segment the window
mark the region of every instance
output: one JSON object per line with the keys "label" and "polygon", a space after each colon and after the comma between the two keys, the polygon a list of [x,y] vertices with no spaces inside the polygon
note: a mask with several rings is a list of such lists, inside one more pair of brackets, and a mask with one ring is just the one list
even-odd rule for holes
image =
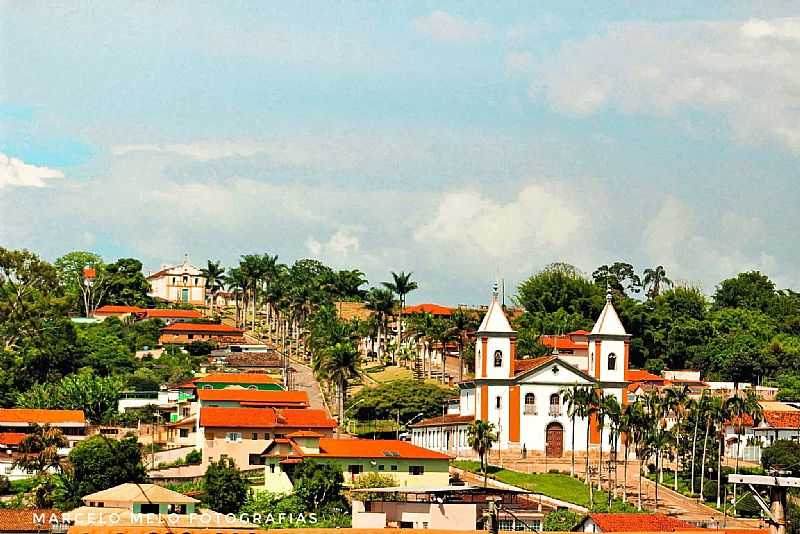
{"label": "window", "polygon": [[251,385],[246,389],[251,390],[256,390],[257,388],[257,386],[253,385]]}
{"label": "window", "polygon": [[419,466],[411,465],[410,467],[409,465],[408,473],[411,475],[423,475],[424,473],[424,466]]}
{"label": "window", "polygon": [[271,464],[269,465],[270,473],[275,473],[275,464]]}
{"label": "window", "polygon": [[264,433],[264,438],[265,440],[269,440],[270,438],[270,434],[268,433]]}
{"label": "window", "polygon": [[391,465],[391,466],[390,470],[392,471],[396,471],[398,470],[398,466],[396,465]]}
{"label": "window", "polygon": [[560,400],[559,394],[555,393],[550,396],[549,415],[553,416],[557,416],[561,415],[561,411]]}
{"label": "window", "polygon": [[180,428],[182,429],[179,429],[179,436],[182,438],[188,438],[189,436],[189,429],[184,428]]}
{"label": "window", "polygon": [[265,463],[265,459],[259,454],[249,454],[248,457],[248,461],[249,465],[264,465]]}
{"label": "window", "polygon": [[258,440],[258,434],[257,432],[253,432],[251,435],[251,439],[254,440]]}
{"label": "window", "polygon": [[501,396],[496,396],[496,408],[499,409],[501,408],[502,404],[502,400]]}
{"label": "window", "polygon": [[140,512],[143,514],[158,514],[160,511],[159,504],[155,503],[142,503],[140,506]]}
{"label": "window", "polygon": [[383,464],[381,464],[378,466],[378,470],[381,471],[385,471],[385,465]]}
{"label": "window", "polygon": [[616,366],[616,361],[617,359],[615,353],[610,353],[608,357],[608,370],[615,370]]}
{"label": "window", "polygon": [[536,411],[535,396],[533,393],[527,393],[524,398],[524,414],[531,415],[536,415]]}
{"label": "window", "polygon": [[241,441],[242,436],[240,432],[228,432],[227,435],[227,441],[232,442],[236,442]]}
{"label": "window", "polygon": [[168,504],[168,514],[176,514],[185,515],[187,512],[187,508],[186,504]]}
{"label": "window", "polygon": [[182,280],[184,285],[188,284],[188,276],[183,276]]}
{"label": "window", "polygon": [[194,285],[199,285],[199,283],[198,278],[194,278]]}
{"label": "window", "polygon": [[502,351],[498,350],[494,352],[494,366],[497,367],[501,367],[502,365],[502,359],[503,359],[502,355]]}
{"label": "window", "polygon": [[352,464],[348,466],[348,472],[352,474],[352,475],[356,475],[362,472],[363,470],[363,466],[359,464]]}
{"label": "window", "polygon": [[504,531],[509,531],[513,530],[513,520],[509,519],[502,519],[498,520],[499,530]]}

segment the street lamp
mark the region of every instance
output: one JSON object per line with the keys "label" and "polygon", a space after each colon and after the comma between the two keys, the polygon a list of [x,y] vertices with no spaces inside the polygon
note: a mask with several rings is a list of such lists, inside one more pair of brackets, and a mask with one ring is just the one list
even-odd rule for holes
{"label": "street lamp", "polygon": [[346,414],[356,406],[365,400],[367,399],[363,398],[361,399],[360,399],[354,403],[349,407],[343,413],[339,415],[339,424],[337,427],[337,435],[340,435],[340,426],[344,423]]}
{"label": "street lamp", "polygon": [[413,423],[415,421],[420,418],[424,415],[422,412],[420,412],[401,426],[399,423],[399,411],[398,409],[397,422],[398,422],[397,429],[397,438],[399,441],[400,428],[407,428],[409,424]]}

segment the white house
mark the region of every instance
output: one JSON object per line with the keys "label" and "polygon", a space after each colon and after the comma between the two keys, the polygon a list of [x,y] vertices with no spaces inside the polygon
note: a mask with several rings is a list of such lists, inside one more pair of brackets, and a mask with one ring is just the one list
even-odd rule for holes
{"label": "white house", "polygon": [[[511,327],[495,292],[492,301],[477,332],[476,353],[476,375],[474,380],[459,384],[460,395],[458,412],[422,421],[412,426],[412,442],[424,447],[461,456],[473,456],[467,441],[468,426],[476,419],[492,422],[498,435],[497,447],[504,451],[519,451],[524,449],[532,455],[544,455],[560,458],[573,441],[573,428],[562,398],[562,389],[577,386],[592,387],[600,393],[614,395],[622,405],[627,404],[627,396],[623,395],[627,382],[630,337],[626,332],[615,310],[609,293],[604,307],[591,332],[586,335],[588,352],[588,371],[580,370],[557,354],[531,359],[518,359],[516,353],[516,333]],[[600,427],[592,417],[588,425],[586,420],[577,418],[574,430],[575,451],[585,451],[588,426],[590,449],[599,446],[601,438]],[[603,438],[608,444],[608,430],[604,428]]]}
{"label": "white house", "polygon": [[150,296],[170,302],[198,305],[204,305],[206,301],[206,279],[202,275],[202,271],[189,263],[187,255],[182,264],[173,266],[163,266],[158,272],[148,275],[147,279],[151,287]]}

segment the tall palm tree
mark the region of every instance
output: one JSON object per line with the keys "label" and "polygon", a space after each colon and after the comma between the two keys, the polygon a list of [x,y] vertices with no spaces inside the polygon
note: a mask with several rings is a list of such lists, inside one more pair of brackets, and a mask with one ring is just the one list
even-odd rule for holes
{"label": "tall palm tree", "polygon": [[388,318],[394,311],[395,306],[394,293],[390,290],[386,288],[374,287],[369,290],[366,296],[365,305],[367,309],[371,310],[378,320],[379,329],[378,330],[378,353],[379,359],[382,359],[387,333]]}
{"label": "tall palm tree", "polygon": [[464,362],[463,364],[464,349],[467,343],[467,337],[468,333],[476,329],[478,325],[477,316],[471,311],[464,309],[458,309],[449,318],[450,330],[453,336],[457,340],[459,351],[459,370],[458,381],[463,382],[463,374]]}
{"label": "tall palm tree", "polygon": [[585,454],[586,452],[585,467],[586,482],[591,488],[591,480],[589,466],[590,437],[591,431],[591,417],[596,414],[599,402],[598,391],[590,387],[584,387],[582,394],[575,400],[578,404],[577,413],[578,417],[586,419],[586,445]]}
{"label": "tall palm tree", "polygon": [[705,480],[705,470],[708,446],[708,438],[712,427],[719,418],[723,408],[723,400],[719,397],[708,397],[703,415],[705,423],[705,429],[703,445],[703,453],[701,461],[701,478],[699,491],[702,496],[704,494]]}
{"label": "tall palm tree", "polygon": [[[748,389],[744,395],[737,394],[727,399],[725,404],[736,434],[736,444],[735,473],[738,474],[739,466],[739,461],[741,454],[741,445],[743,430],[747,419],[751,420],[754,426],[759,423],[763,415],[763,409],[760,404],[758,396],[752,389]],[[736,502],[737,494],[737,485],[734,485],[734,489],[733,502]]]}
{"label": "tall palm tree", "polygon": [[236,311],[236,326],[240,327],[241,318],[240,297],[244,299],[244,293],[247,282],[247,278],[239,267],[229,269],[226,275],[224,275],[224,282],[228,290],[234,294]]}
{"label": "tall palm tree", "polygon": [[338,391],[338,412],[339,424],[343,424],[344,403],[346,399],[347,389],[350,380],[357,377],[361,374],[361,354],[351,343],[338,343],[324,351],[324,355],[319,365],[319,369],[321,369],[325,378],[337,387]]}
{"label": "tall palm tree", "polygon": [[484,477],[484,488],[487,488],[487,482],[486,459],[488,451],[490,451],[497,438],[494,425],[488,421],[476,420],[468,427],[467,440],[468,444],[478,455],[480,459],[481,471]]}
{"label": "tall palm tree", "polygon": [[611,509],[612,492],[616,498],[617,484],[617,452],[620,424],[622,413],[621,407],[616,397],[610,393],[602,397],[602,411],[609,424],[610,431],[609,433],[610,449],[609,473],[608,471],[609,485],[611,487],[611,477],[610,466],[613,461],[614,474],[613,491],[609,486],[608,497],[608,509]]}
{"label": "tall palm tree", "polygon": [[663,266],[659,265],[654,269],[645,269],[643,274],[642,285],[649,288],[646,294],[651,298],[655,298],[660,294],[661,286],[664,285],[672,287],[673,283],[667,276]]}
{"label": "tall palm tree", "polygon": [[400,306],[399,318],[398,319],[397,347],[399,347],[402,340],[403,316],[406,303],[406,295],[412,291],[418,289],[418,284],[411,279],[413,272],[405,273],[403,270],[398,273],[392,271],[391,273],[393,280],[389,282],[383,282],[383,285],[398,295]]}
{"label": "tall palm tree", "polygon": [[586,389],[576,386],[561,388],[560,394],[567,409],[567,414],[571,421],[571,465],[570,476],[575,477],[575,428],[576,418],[580,411],[581,397],[586,394]]}
{"label": "tall palm tree", "polygon": [[623,461],[623,494],[622,498],[623,502],[627,502],[627,481],[629,452],[630,446],[633,441],[633,427],[636,423],[636,404],[627,404],[622,410],[619,421],[619,431],[622,438],[625,449]]}
{"label": "tall palm tree", "polygon": [[694,425],[692,441],[691,461],[690,468],[690,494],[695,496],[695,483],[696,461],[696,449],[699,426],[703,411],[705,409],[706,397],[706,389],[701,392],[700,400],[688,399],[686,403],[687,412],[694,420]]}
{"label": "tall palm tree", "polygon": [[216,297],[219,291],[222,289],[225,282],[224,274],[225,270],[221,265],[219,261],[213,262],[215,261],[207,260],[207,267],[201,269],[202,276],[205,278],[205,287],[211,298],[211,307],[212,315],[215,315],[216,309]]}
{"label": "tall palm tree", "polygon": [[637,401],[629,406],[627,414],[630,435],[631,439],[635,446],[635,450],[639,466],[638,492],[637,509],[642,511],[642,480],[644,472],[644,460],[652,454],[652,448],[647,438],[648,434],[654,423],[652,417],[647,411],[642,400],[637,399]]}
{"label": "tall palm tree", "polygon": [[61,470],[59,450],[68,447],[69,442],[60,429],[48,426],[35,425],[32,432],[25,436],[21,441],[19,447],[20,456],[14,462],[13,466],[29,473],[43,474],[50,469]]}
{"label": "tall palm tree", "polygon": [[678,491],[679,456],[677,448],[681,438],[682,426],[684,420],[687,412],[687,403],[689,390],[687,385],[682,388],[669,387],[665,392],[663,400],[667,414],[672,413],[675,418],[675,423],[674,428],[675,432],[676,446],[674,462],[674,491]]}

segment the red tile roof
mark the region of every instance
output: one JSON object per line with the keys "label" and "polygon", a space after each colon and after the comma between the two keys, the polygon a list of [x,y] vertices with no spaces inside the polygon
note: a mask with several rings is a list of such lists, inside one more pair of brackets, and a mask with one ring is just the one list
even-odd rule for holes
{"label": "red tile roof", "polygon": [[242,334],[244,330],[227,325],[221,324],[199,323],[173,323],[161,329],[162,333],[198,332],[210,332],[232,334]]}
{"label": "red tile roof", "polygon": [[286,436],[289,438],[322,438],[324,435],[311,431],[307,431],[303,430],[301,431],[296,431],[291,433]]}
{"label": "red tile roof", "polygon": [[10,409],[0,409],[0,423],[56,424],[63,423],[76,423],[85,424],[85,418],[82,410],[61,410],[39,409],[12,408]]}
{"label": "red tile roof", "polygon": [[264,373],[223,373],[213,373],[203,377],[199,377],[192,380],[193,384],[208,383],[227,383],[248,385],[263,384],[280,384],[280,380],[275,376]]}
{"label": "red tile roof", "polygon": [[447,425],[468,424],[473,422],[475,418],[473,415],[448,414],[448,415],[441,416],[425,419],[417,423],[410,425],[412,427],[419,427],[434,426]]}
{"label": "red tile roof", "polygon": [[[344,439],[322,438],[319,445],[320,451],[319,456],[342,458],[376,458],[423,459],[450,459],[446,455],[417,446],[405,441],[395,440]],[[310,453],[305,456],[315,456]]]}
{"label": "red tile roof", "polygon": [[145,311],[146,317],[151,318],[202,318],[203,316],[198,310],[172,309],[147,309]]}
{"label": "red tile roof", "polygon": [[528,359],[521,359],[515,360],[514,364],[515,368],[515,373],[520,374],[528,371],[550,362],[551,361],[557,358],[554,356],[545,356],[541,357]]}
{"label": "red tile roof", "polygon": [[4,433],[0,433],[0,444],[7,445],[19,445],[24,438],[27,434],[23,433],[9,432]]}
{"label": "red tile roof", "polygon": [[[0,532],[40,532],[44,531],[49,532],[50,520],[61,522],[62,518],[61,513],[54,510],[46,509],[0,509]],[[37,524],[36,519],[44,520],[45,525]]]}
{"label": "red tile roof", "polygon": [[655,375],[645,370],[635,369],[630,369],[625,371],[625,380],[635,382],[665,382],[664,378],[658,375]]}
{"label": "red tile roof", "polygon": [[560,349],[577,350],[588,350],[588,342],[575,342],[568,336],[558,336],[542,335],[539,340],[544,345],[551,348],[555,346]]}
{"label": "red tile roof", "polygon": [[199,389],[197,392],[198,399],[202,401],[224,401],[275,404],[285,405],[290,404],[309,405],[309,398],[307,392],[303,391],[261,390],[233,389]]}
{"label": "red tile roof", "polygon": [[800,429],[800,411],[764,411],[763,416],[764,420],[770,427],[778,429]]}
{"label": "red tile roof", "polygon": [[316,409],[285,409],[202,407],[200,411],[200,426],[207,427],[242,428],[274,428],[278,427],[306,429],[312,428],[331,429],[336,428],[336,422],[328,416],[324,410]]}
{"label": "red tile roof", "polygon": [[587,336],[591,333],[590,331],[579,329],[581,330],[576,330],[568,333],[567,336]]}
{"label": "red tile roof", "polygon": [[113,305],[105,305],[100,307],[95,311],[95,315],[105,315],[118,314],[133,313],[131,314],[141,313],[145,311],[144,309],[135,306]]}
{"label": "red tile roof", "polygon": [[448,316],[452,314],[452,309],[447,307],[442,306],[435,304],[426,303],[412,306],[407,306],[403,311],[404,316],[417,313],[429,313],[433,315],[441,315]]}
{"label": "red tile roof", "polygon": [[697,528],[689,523],[673,517],[662,514],[630,513],[601,513],[597,514],[589,514],[589,518],[597,525],[598,529],[602,532],[670,532],[678,530],[696,530]]}

